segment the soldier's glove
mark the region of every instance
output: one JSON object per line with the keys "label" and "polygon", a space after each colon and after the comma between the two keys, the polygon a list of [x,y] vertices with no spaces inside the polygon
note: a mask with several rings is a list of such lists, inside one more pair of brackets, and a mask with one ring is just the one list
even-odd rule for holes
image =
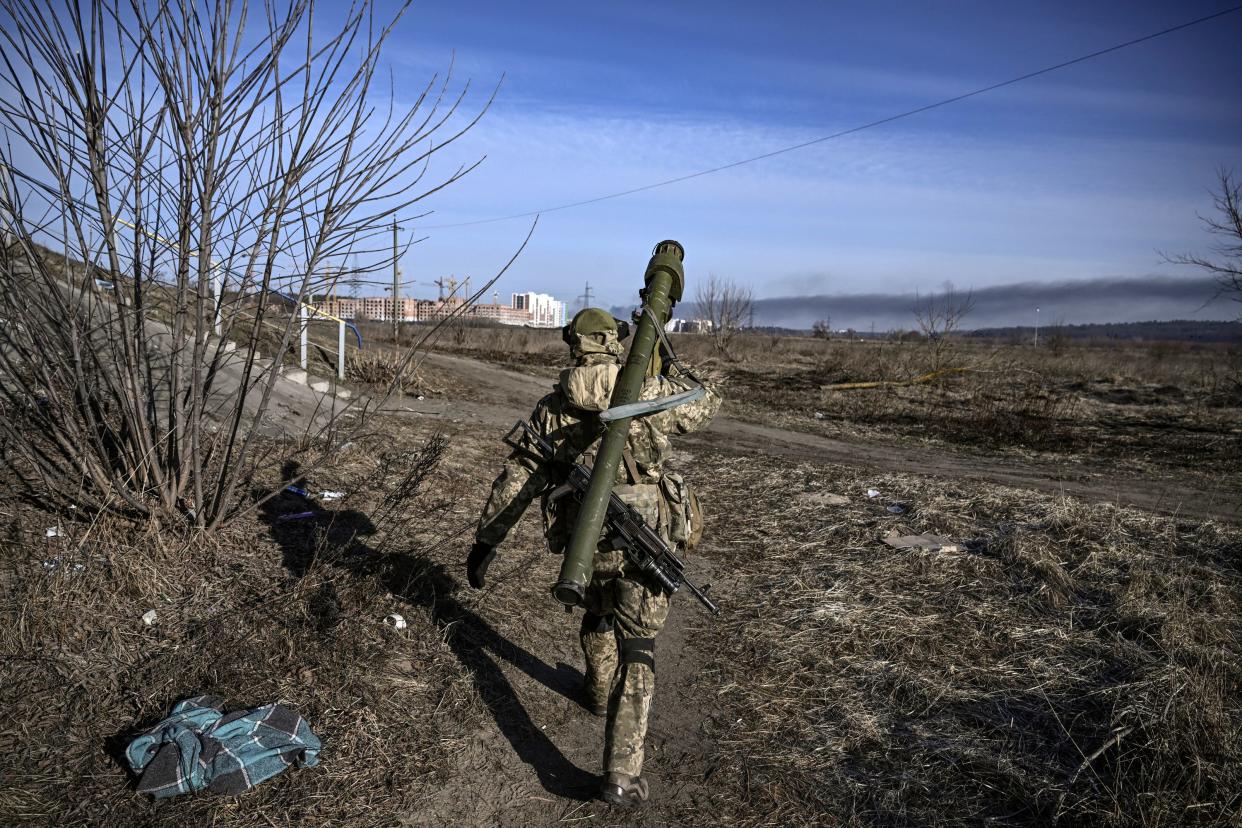
{"label": "soldier's glove", "polygon": [[470,586],[475,589],[480,589],[484,586],[486,572],[496,553],[496,547],[480,542],[476,542],[469,553],[466,564],[468,579]]}

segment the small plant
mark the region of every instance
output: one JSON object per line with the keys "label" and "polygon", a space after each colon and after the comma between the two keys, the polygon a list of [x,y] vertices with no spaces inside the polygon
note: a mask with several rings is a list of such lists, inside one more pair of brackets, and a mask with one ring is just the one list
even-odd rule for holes
{"label": "small plant", "polygon": [[736,337],[752,314],[754,301],[752,289],[738,284],[729,279],[710,273],[706,279],[698,283],[695,298],[698,313],[709,325],[709,334],[717,352],[728,359],[734,359],[731,347]]}

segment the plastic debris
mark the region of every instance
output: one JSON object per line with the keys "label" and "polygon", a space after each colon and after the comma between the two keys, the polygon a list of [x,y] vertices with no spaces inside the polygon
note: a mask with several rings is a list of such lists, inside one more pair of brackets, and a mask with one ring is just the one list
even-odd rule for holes
{"label": "plastic debris", "polygon": [[819,420],[824,420],[825,416],[823,412],[817,411],[814,414],[814,419]]}
{"label": "plastic debris", "polygon": [[423,395],[419,395],[415,398],[420,401],[421,401],[425,400],[425,396]]}
{"label": "plastic debris", "polygon": [[43,561],[42,564],[43,568],[47,571],[53,571],[59,567],[61,562],[59,558],[50,558]]}
{"label": "plastic debris", "polygon": [[305,489],[290,485],[285,488],[284,490],[303,497],[309,497],[309,492]]}
{"label": "plastic debris", "polygon": [[895,503],[887,506],[887,511],[892,514],[896,515],[904,513],[906,509],[903,505]]}
{"label": "plastic debris", "polygon": [[143,623],[148,626],[152,626],[156,623],[157,617],[157,613],[155,609],[150,609],[142,617]]}
{"label": "plastic debris", "polygon": [[345,497],[345,493],[338,491],[324,491],[319,494],[320,499],[327,501],[340,499]]}
{"label": "plastic debris", "polygon": [[45,537],[49,538],[53,538],[61,536],[62,530],[58,525],[53,527],[48,527],[45,531]]}
{"label": "plastic debris", "polygon": [[316,516],[319,512],[313,511],[307,511],[283,515],[277,517],[277,521],[281,522],[297,520],[310,518]]}
{"label": "plastic debris", "polygon": [[408,625],[403,616],[397,613],[393,613],[386,616],[384,620],[385,623],[399,630],[407,628]]}
{"label": "plastic debris", "polygon": [[872,488],[871,489],[867,489],[866,494],[868,498],[875,498],[880,496],[880,491],[876,489]]}
{"label": "plastic debris", "polygon": [[954,552],[961,552],[963,547],[944,538],[929,534],[912,535],[904,536],[894,531],[882,538],[883,542],[891,547],[899,549],[921,549],[929,551]]}

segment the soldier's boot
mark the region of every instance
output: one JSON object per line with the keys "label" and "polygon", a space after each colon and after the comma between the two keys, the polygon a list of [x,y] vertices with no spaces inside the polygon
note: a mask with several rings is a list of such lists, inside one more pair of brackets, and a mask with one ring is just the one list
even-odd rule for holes
{"label": "soldier's boot", "polygon": [[619,644],[621,663],[617,684],[613,691],[605,734],[604,767],[608,770],[601,785],[600,799],[615,805],[631,805],[648,800],[648,784],[641,776],[644,754],[643,742],[646,734],[651,701],[655,689],[654,656],[654,639],[647,637],[620,637]]}
{"label": "soldier's boot", "polygon": [[627,807],[649,800],[649,789],[647,781],[642,776],[631,776],[623,773],[609,772],[605,776],[601,784],[600,799],[612,805]]}
{"label": "soldier's boot", "polygon": [[586,665],[582,695],[582,704],[596,716],[603,717],[607,715],[608,703],[616,677],[618,662],[618,651],[612,615],[599,616],[589,612],[584,614],[580,631],[580,638]]}

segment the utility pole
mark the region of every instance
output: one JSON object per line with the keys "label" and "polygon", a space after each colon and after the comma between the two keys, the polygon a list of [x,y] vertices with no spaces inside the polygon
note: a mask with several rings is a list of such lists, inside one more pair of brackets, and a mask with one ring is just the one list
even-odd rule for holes
{"label": "utility pole", "polygon": [[575,298],[583,300],[582,310],[591,306],[592,294],[591,286],[588,281],[585,285],[584,294]]}
{"label": "utility pole", "polygon": [[1034,346],[1038,348],[1039,326],[1039,316],[1040,308],[1036,307],[1035,323],[1034,336]]}
{"label": "utility pole", "polygon": [[392,243],[393,277],[391,311],[394,344],[399,348],[400,320],[400,274],[398,258],[398,234],[399,226],[394,215],[392,227]]}

